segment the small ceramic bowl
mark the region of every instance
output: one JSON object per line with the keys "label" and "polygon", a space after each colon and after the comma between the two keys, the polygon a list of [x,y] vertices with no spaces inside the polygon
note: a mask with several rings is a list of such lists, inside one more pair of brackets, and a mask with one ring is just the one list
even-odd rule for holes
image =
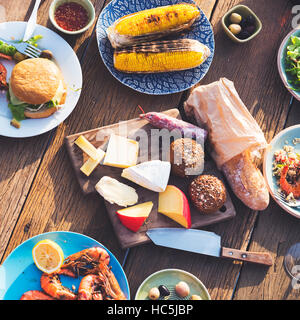
{"label": "small ceramic bowl", "polygon": [[283,149],[284,146],[292,146],[295,148],[295,152],[300,153],[300,144],[293,145],[293,138],[300,138],[300,125],[296,125],[287,128],[282,131],[274,137],[264,155],[263,172],[267,185],[269,191],[271,195],[277,204],[287,212],[300,220],[300,208],[294,208],[289,206],[275,197],[274,194],[279,187],[277,184],[277,179],[273,175],[273,170],[272,172],[274,157],[274,153],[279,150]]}
{"label": "small ceramic bowl", "polygon": [[[74,35],[82,33],[89,29],[92,25],[95,19],[95,10],[93,4],[88,0],[54,0],[51,4],[49,10],[49,17],[51,22],[54,26],[57,29],[62,32],[66,34]],[[74,31],[69,31],[62,28],[57,24],[54,17],[55,11],[57,7],[68,2],[75,2],[81,5],[87,10],[89,17],[89,21],[85,27],[81,29]]]}
{"label": "small ceramic bowl", "polygon": [[[161,285],[165,285],[170,292],[169,300],[190,300],[192,295],[199,295],[202,300],[212,300],[206,288],[202,282],[196,277],[192,274],[183,270],[177,269],[165,269],[160,271],[159,271],[152,274],[144,280],[138,289],[135,296],[135,300],[149,300],[148,296],[150,289],[154,287],[158,287]],[[183,298],[179,297],[175,292],[174,289],[176,285],[179,281],[184,281],[188,284],[190,289],[190,293],[187,297]],[[159,298],[159,300],[164,300],[163,298]]]}
{"label": "small ceramic bowl", "polygon": [[[232,41],[239,43],[244,43],[249,41],[255,37],[260,32],[262,28],[262,24],[261,22],[254,12],[248,7],[244,5],[237,5],[229,10],[223,17],[222,20],[222,26],[225,32]],[[247,17],[247,16],[251,15],[254,17],[255,21],[255,26],[256,28],[254,33],[249,37],[245,39],[240,39],[230,31],[228,27],[231,23],[229,19],[229,18],[232,13],[237,13],[243,17]]]}
{"label": "small ceramic bowl", "polygon": [[286,64],[285,60],[287,47],[289,44],[289,42],[291,35],[300,37],[300,29],[294,29],[286,35],[286,36],[283,40],[279,48],[277,58],[277,65],[280,77],[281,77],[283,83],[289,92],[298,100],[300,100],[300,90],[296,91],[297,90],[292,89],[288,81],[292,78],[287,74],[286,69]]}

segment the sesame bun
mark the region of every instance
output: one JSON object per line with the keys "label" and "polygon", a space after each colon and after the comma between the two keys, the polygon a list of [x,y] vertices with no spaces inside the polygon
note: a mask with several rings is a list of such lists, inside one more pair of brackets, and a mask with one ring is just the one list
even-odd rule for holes
{"label": "sesame bun", "polygon": [[170,146],[170,160],[172,167],[172,172],[176,175],[180,177],[187,177],[193,175],[198,175],[202,173],[204,169],[204,152],[202,146],[195,141],[189,138],[180,138],[172,142]]}
{"label": "sesame bun", "polygon": [[[43,58],[35,58],[33,59],[26,59],[16,64],[12,71],[10,82],[11,89],[16,97],[20,100],[29,104],[37,105],[45,103],[51,100],[55,95],[61,81],[63,81],[63,77],[61,72],[53,61]],[[60,103],[58,104],[63,104],[65,99],[65,94]]]}
{"label": "sesame bun", "polygon": [[189,187],[189,193],[191,201],[196,208],[201,212],[207,214],[215,212],[219,210],[223,206],[226,201],[226,190],[224,185],[222,181],[216,177],[211,175],[200,175],[192,181]]}

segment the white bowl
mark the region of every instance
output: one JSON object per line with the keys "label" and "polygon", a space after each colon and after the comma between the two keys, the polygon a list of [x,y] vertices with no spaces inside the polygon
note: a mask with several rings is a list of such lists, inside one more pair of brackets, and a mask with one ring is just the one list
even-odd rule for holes
{"label": "white bowl", "polygon": [[[54,26],[55,28],[64,33],[67,34],[73,35],[82,33],[89,29],[92,25],[95,19],[95,10],[93,4],[88,0],[54,0],[51,4],[49,10],[49,17],[51,22]],[[89,16],[89,21],[87,25],[83,28],[75,31],[69,31],[62,28],[56,23],[54,16],[55,11],[59,5],[63,4],[67,2],[75,2],[82,5],[87,11]]]}

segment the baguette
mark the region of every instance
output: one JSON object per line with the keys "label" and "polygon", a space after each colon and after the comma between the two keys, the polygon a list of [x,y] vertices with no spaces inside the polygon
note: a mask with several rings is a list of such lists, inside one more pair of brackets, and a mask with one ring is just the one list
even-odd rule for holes
{"label": "baguette", "polygon": [[246,205],[252,209],[260,211],[266,209],[269,203],[269,193],[266,184],[265,180],[260,170],[259,170],[251,159],[249,150],[247,150],[227,161],[222,167],[222,170],[226,177],[233,191],[238,198]]}

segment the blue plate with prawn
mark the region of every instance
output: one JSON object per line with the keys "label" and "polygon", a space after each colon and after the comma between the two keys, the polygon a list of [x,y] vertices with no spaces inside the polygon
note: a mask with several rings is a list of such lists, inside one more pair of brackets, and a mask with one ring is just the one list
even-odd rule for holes
{"label": "blue plate with prawn", "polygon": [[[85,249],[97,246],[104,248],[110,256],[110,261],[109,265],[127,299],[130,299],[130,292],[127,278],[120,264],[114,255],[105,247],[94,239],[78,233],[62,231],[58,231],[41,234],[27,240],[17,247],[6,259],[0,267],[0,300],[19,300],[24,293],[31,290],[41,290],[40,281],[42,273],[34,264],[32,256],[32,250],[35,244],[44,239],[49,239],[57,243],[62,248],[65,257]],[[73,278],[65,276],[60,276],[63,285],[71,289],[75,287],[77,292],[81,278]]]}
{"label": "blue plate with prawn", "polygon": [[300,208],[293,208],[287,205],[283,202],[277,199],[274,194],[279,187],[277,183],[278,180],[273,175],[273,171],[274,153],[279,150],[281,150],[286,146],[293,146],[296,153],[300,153],[300,144],[294,144],[293,141],[296,138],[300,138],[300,125],[296,125],[287,128],[282,131],[277,135],[273,139],[270,143],[269,147],[265,153],[264,158],[263,171],[265,179],[267,183],[268,188],[271,195],[278,205],[282,208],[287,212],[297,218],[300,218]]}

